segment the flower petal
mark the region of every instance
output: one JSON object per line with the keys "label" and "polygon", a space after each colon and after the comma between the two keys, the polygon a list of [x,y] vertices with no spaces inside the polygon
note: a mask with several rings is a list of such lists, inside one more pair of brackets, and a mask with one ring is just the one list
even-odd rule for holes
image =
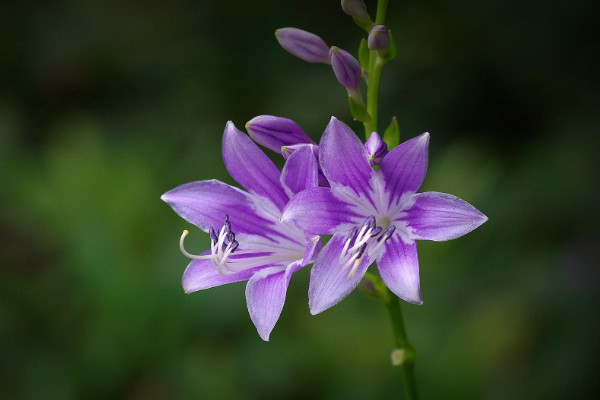
{"label": "flower petal", "polygon": [[288,194],[290,198],[295,194],[306,189],[314,188],[318,186],[318,171],[317,160],[310,147],[303,147],[290,155],[286,162],[281,174],[281,183]]}
{"label": "flower petal", "polygon": [[303,260],[301,261],[301,265],[305,266],[313,262],[315,258],[321,250],[322,246],[321,237],[317,235],[306,235],[305,244],[305,252]]}
{"label": "flower petal", "polygon": [[[248,269],[235,273],[227,275],[220,274],[216,269],[211,266],[210,260],[194,260],[190,262],[185,271],[182,278],[182,285],[185,293],[191,293],[196,291],[210,288],[230,283],[248,280],[259,268]],[[210,254],[210,250],[202,254]]]}
{"label": "flower petal", "polygon": [[354,224],[364,217],[353,211],[350,204],[339,199],[335,196],[332,189],[319,187],[305,190],[295,195],[290,201],[282,213],[281,221],[285,221],[292,220],[302,231],[312,234],[332,234],[339,230],[344,230],[346,224]]}
{"label": "flower petal", "polygon": [[211,227],[218,230],[223,224],[227,213],[230,216],[232,227],[236,234],[243,233],[264,236],[273,232],[274,222],[257,215],[253,197],[244,191],[216,180],[207,180],[188,183],[177,187],[162,195],[161,199],[170,205],[174,211],[186,220],[206,231]]}
{"label": "flower petal", "polygon": [[319,157],[323,172],[330,183],[332,187],[349,187],[355,192],[357,196],[365,195],[370,199],[372,190],[370,186],[370,182],[375,172],[369,164],[368,155],[363,144],[349,127],[334,117],[333,116],[325,130],[319,146]]}
{"label": "flower petal", "polygon": [[250,192],[268,199],[281,211],[289,199],[282,187],[279,180],[280,173],[276,166],[248,136],[237,129],[232,122],[228,122],[223,137],[223,156],[225,165],[228,171],[233,178]]}
{"label": "flower petal", "polygon": [[291,263],[284,271],[279,268],[265,268],[253,275],[246,287],[246,297],[248,310],[251,318],[256,327],[259,334],[263,340],[268,341],[271,332],[280,316],[284,303],[289,282],[292,274],[301,268],[300,263]]}
{"label": "flower petal", "polygon": [[343,249],[346,239],[346,234],[335,234],[320,252],[312,268],[311,272],[309,288],[309,306],[311,314],[315,315],[335,305],[348,295],[359,283],[369,266],[375,259],[366,252],[365,252],[355,273],[350,279],[348,279],[349,269],[342,270],[343,266],[339,261],[340,255]]}
{"label": "flower petal", "polygon": [[429,132],[424,134],[409,140],[392,149],[384,158],[381,164],[381,170],[385,178],[386,184],[386,192],[391,193],[390,201],[399,199],[404,192],[416,192],[420,187],[425,177],[427,169],[427,157],[429,137]]}
{"label": "flower petal", "polygon": [[378,267],[381,278],[389,289],[399,297],[408,302],[416,304],[422,304],[420,289],[419,264],[416,243],[408,244],[404,243],[398,234],[394,234],[385,244],[385,250],[379,258],[377,262]]}
{"label": "flower petal", "polygon": [[457,238],[475,229],[487,221],[487,217],[469,203],[453,195],[439,192],[425,192],[414,195],[415,202],[411,209],[407,210],[407,216],[402,218],[412,229],[412,238],[417,239],[439,241],[443,241]]}
{"label": "flower petal", "polygon": [[287,146],[301,144],[316,144],[304,131],[297,123],[290,119],[286,118],[269,115],[260,115],[250,120],[246,125],[246,129],[250,136],[254,141],[267,148],[281,154],[282,152],[282,146]]}

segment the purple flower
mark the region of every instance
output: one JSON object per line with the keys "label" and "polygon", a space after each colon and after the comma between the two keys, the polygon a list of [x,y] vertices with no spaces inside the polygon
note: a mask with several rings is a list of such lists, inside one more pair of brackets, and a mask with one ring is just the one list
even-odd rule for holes
{"label": "purple flower", "polygon": [[288,285],[292,274],[311,262],[319,247],[318,236],[306,235],[292,223],[280,221],[283,209],[293,195],[305,189],[317,187],[317,161],[309,148],[299,150],[290,156],[281,172],[248,136],[236,129],[231,121],[226,126],[223,138],[223,158],[228,172],[247,192],[216,180],[191,182],[170,190],[161,197],[183,218],[209,234],[212,248],[198,256],[187,252],[183,245],[187,230],[181,237],[180,244],[183,254],[193,259],[184,272],[182,284],[186,293],[234,282],[247,280],[246,297],[249,314],[263,340],[267,340],[281,313]]}
{"label": "purple flower", "polygon": [[305,61],[313,63],[322,63],[329,64],[329,48],[325,42],[319,36],[297,28],[288,27],[276,30],[275,34],[278,41],[285,50],[299,58]]}
{"label": "purple flower", "polygon": [[401,144],[389,152],[383,159],[379,172],[370,167],[366,148],[351,129],[333,117],[323,135],[319,148],[322,170],[331,184],[330,188],[310,188],[295,196],[285,208],[282,220],[292,220],[308,234],[329,234],[334,235],[319,254],[312,268],[309,291],[309,305],[312,314],[317,314],[338,303],[357,286],[370,264],[377,261],[380,276],[391,291],[408,302],[422,304],[416,240],[444,241],[462,236],[484,223],[488,218],[468,203],[452,195],[436,192],[416,193],[423,181],[427,170],[427,153],[429,134],[425,133]]}

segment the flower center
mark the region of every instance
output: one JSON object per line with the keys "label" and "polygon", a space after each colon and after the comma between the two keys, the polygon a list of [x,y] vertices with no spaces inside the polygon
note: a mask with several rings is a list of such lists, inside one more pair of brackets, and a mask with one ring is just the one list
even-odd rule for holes
{"label": "flower center", "polygon": [[374,216],[369,216],[361,226],[355,226],[349,233],[339,258],[339,262],[342,266],[342,272],[349,268],[348,279],[353,277],[360,264],[362,257],[366,251],[369,256],[374,255],[392,235],[396,228],[391,224],[384,232],[382,226],[376,226],[376,221]]}
{"label": "flower center", "polygon": [[226,274],[226,269],[230,272],[234,272],[227,268],[227,261],[230,255],[235,252],[239,245],[239,244],[235,239],[235,234],[231,229],[231,225],[227,214],[225,221],[218,235],[212,227],[209,230],[209,234],[211,241],[211,254],[203,255],[195,255],[190,253],[185,249],[184,244],[185,237],[189,234],[189,230],[184,230],[180,239],[180,248],[182,253],[187,257],[191,259],[204,260],[208,259],[211,263],[211,266],[216,269],[222,274]]}

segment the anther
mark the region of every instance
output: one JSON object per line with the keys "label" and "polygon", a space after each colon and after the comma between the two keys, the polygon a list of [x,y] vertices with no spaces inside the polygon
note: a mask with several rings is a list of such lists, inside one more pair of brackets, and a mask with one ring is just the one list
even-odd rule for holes
{"label": "anther", "polygon": [[212,243],[215,244],[218,242],[218,238],[215,231],[211,226],[209,229],[209,235]]}
{"label": "anther", "polygon": [[375,237],[381,233],[383,229],[382,227],[378,226],[372,230],[370,235],[371,237]]}
{"label": "anther", "polygon": [[358,249],[357,254],[357,259],[360,259],[364,253],[367,247],[367,243],[365,243]]}
{"label": "anther", "polygon": [[378,240],[378,242],[384,241],[388,239],[391,237],[395,230],[395,226],[394,225],[390,225],[381,236]]}
{"label": "anther", "polygon": [[369,229],[374,229],[376,225],[376,220],[374,216],[370,216],[365,220],[364,225],[368,226]]}
{"label": "anther", "polygon": [[376,253],[385,243],[388,239],[390,239],[393,234],[395,231],[395,225],[390,225],[377,240],[377,244],[374,248],[370,249],[369,250],[369,254],[372,255]]}
{"label": "anther", "polygon": [[231,242],[235,241],[235,234],[231,231],[228,233],[227,234],[226,238],[228,242]]}

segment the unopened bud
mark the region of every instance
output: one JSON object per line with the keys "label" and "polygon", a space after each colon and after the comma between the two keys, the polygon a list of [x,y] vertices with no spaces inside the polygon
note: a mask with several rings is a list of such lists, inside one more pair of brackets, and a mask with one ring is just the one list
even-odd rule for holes
{"label": "unopened bud", "polygon": [[325,42],[318,36],[306,31],[300,29],[288,27],[276,30],[275,34],[278,41],[285,50],[305,61],[313,63],[323,63],[328,64],[330,63],[329,52],[329,48]]}
{"label": "unopened bud", "polygon": [[383,51],[387,51],[390,47],[390,37],[387,28],[383,25],[375,25],[371,30],[368,37],[368,46],[370,50]]}
{"label": "unopened bud", "polygon": [[281,147],[304,143],[311,144],[316,144],[303,130],[297,123],[290,119],[286,118],[269,115],[263,115],[252,118],[246,125],[246,129],[252,139],[257,143],[275,152],[282,153]]}
{"label": "unopened bud", "polygon": [[367,11],[366,6],[364,0],[341,0],[341,6],[344,12],[349,15],[353,17],[354,21],[368,32],[373,23]]}
{"label": "unopened bud", "polygon": [[387,145],[380,137],[377,132],[372,132],[365,144],[365,146],[369,158],[368,159],[371,166],[380,165],[383,159],[388,152]]}
{"label": "unopened bud", "polygon": [[347,89],[351,92],[357,93],[360,89],[361,67],[359,63],[351,54],[344,50],[334,46],[330,49],[330,59],[333,70],[338,81]]}
{"label": "unopened bud", "polygon": [[365,2],[362,0],[341,0],[341,6],[344,12],[349,15],[353,17],[359,18],[364,17],[367,13]]}
{"label": "unopened bud", "polygon": [[393,366],[400,366],[404,363],[405,359],[405,351],[402,349],[394,349],[391,353],[391,361]]}

